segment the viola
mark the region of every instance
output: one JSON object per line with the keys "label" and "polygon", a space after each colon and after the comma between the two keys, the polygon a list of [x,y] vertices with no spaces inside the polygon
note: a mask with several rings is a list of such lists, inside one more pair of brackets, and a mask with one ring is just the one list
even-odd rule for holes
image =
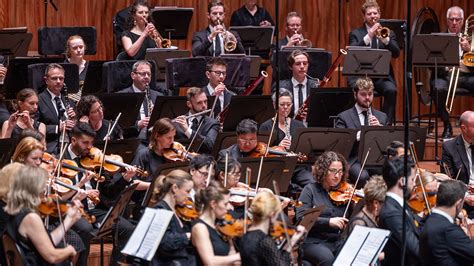
{"label": "viola", "polygon": [[173,162],[184,162],[189,161],[193,158],[198,155],[197,153],[189,152],[186,149],[181,143],[177,142],[173,142],[172,147],[168,148],[163,151],[163,155],[168,161]]}
{"label": "viola", "polygon": [[177,204],[175,208],[177,216],[183,220],[189,222],[198,218],[199,216],[199,212],[197,211],[193,202],[189,197],[185,202],[181,204]]}
{"label": "viola", "polygon": [[[61,159],[61,175],[70,178],[72,178],[78,174],[79,172],[92,174],[94,179],[98,182],[103,182],[106,178],[102,176],[100,177],[96,174],[83,168],[79,167],[75,161],[66,159]],[[49,173],[54,174],[53,172],[59,162],[60,161],[50,154],[45,152],[43,154],[41,167],[48,171]]]}
{"label": "viola", "polygon": [[[355,203],[359,203],[358,202],[362,197],[363,199],[363,192],[359,190],[355,190],[352,185],[346,182],[343,181],[339,183],[340,184],[328,193],[331,200],[335,205],[342,205],[347,204],[350,200]],[[351,200],[351,197],[352,193],[353,195]]]}
{"label": "viola", "polygon": [[[268,149],[268,152],[267,157],[279,157],[284,156],[293,157],[297,157],[298,161],[299,162],[303,162],[308,160],[306,159],[308,159],[306,155],[301,153],[288,152],[284,147],[280,146],[273,146]],[[268,145],[262,142],[258,142],[257,145],[252,151],[249,155],[249,157],[254,158],[258,158],[264,156],[265,156],[267,149]]]}
{"label": "viola", "polygon": [[271,228],[271,232],[270,234],[272,237],[277,243],[277,245],[279,245],[286,239],[286,235],[288,235],[288,237],[292,237],[296,232],[296,227],[289,225],[286,226],[286,231],[282,221],[277,221],[273,223],[273,227]]}
{"label": "viola", "polygon": [[[72,185],[72,181],[71,181],[68,179],[61,179],[61,177],[58,181],[58,179],[54,179],[55,186],[53,187],[57,190],[55,191],[58,191],[58,188],[62,188],[63,190],[67,189],[67,191],[65,192],[59,192],[61,193],[65,193],[70,191],[71,190],[76,191],[76,192],[80,190],[76,187]],[[96,205],[98,205],[100,202],[100,198],[91,194],[88,194],[87,197],[90,200]],[[68,182],[63,182],[67,180]]]}
{"label": "viola", "polygon": [[115,173],[122,169],[120,168],[130,167],[135,168],[138,176],[144,177],[148,177],[148,172],[141,169],[137,167],[127,164],[123,162],[123,158],[119,155],[114,154],[108,155],[104,155],[101,150],[95,147],[93,147],[89,150],[89,154],[81,158],[81,165],[87,169],[94,169],[102,166],[103,161],[103,167],[106,171],[110,173]]}
{"label": "viola", "polygon": [[[216,224],[217,229],[220,233],[226,237],[231,239],[235,237],[241,237],[244,233],[244,221],[241,219],[235,219],[229,214],[225,214],[223,218],[218,220]],[[247,222],[250,223],[250,221]]]}

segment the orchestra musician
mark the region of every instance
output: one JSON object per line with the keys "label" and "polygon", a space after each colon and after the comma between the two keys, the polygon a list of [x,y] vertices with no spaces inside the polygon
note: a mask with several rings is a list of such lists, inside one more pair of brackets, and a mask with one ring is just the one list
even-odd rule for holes
{"label": "orchestra musician", "polygon": [[[460,124],[461,134],[453,139],[443,142],[443,146],[441,162],[446,165],[450,175],[455,179],[457,179],[468,185],[473,185],[474,183],[474,126],[474,111],[469,110],[462,113],[460,117]],[[465,203],[464,206],[468,214],[469,218],[474,218],[474,195],[469,194],[465,199]]]}
{"label": "orchestra musician", "polygon": [[405,156],[404,155],[405,151],[404,144],[405,143],[395,140],[390,143],[390,144],[386,149],[387,158],[390,159],[397,157]]}
{"label": "orchestra musician", "polygon": [[240,254],[236,252],[232,239],[225,239],[223,235],[219,232],[216,226],[217,219],[222,219],[227,212],[227,207],[229,204],[230,192],[217,181],[211,181],[208,186],[198,191],[195,197],[195,202],[196,206],[202,206],[200,218],[193,225],[191,233],[191,238],[195,251],[197,265],[207,265],[214,264],[218,265],[231,264],[236,262],[240,262]]}
{"label": "orchestra musician", "polygon": [[156,41],[150,37],[155,33],[156,29],[153,24],[149,20],[149,11],[148,2],[145,0],[135,0],[131,6],[130,13],[128,19],[128,24],[129,30],[125,30],[122,34],[121,39],[124,51],[117,56],[117,59],[124,60],[144,60],[147,48],[152,48],[161,47],[161,40]]}
{"label": "orchestra musician", "polygon": [[26,165],[35,166],[39,167],[41,164],[44,150],[44,146],[37,140],[31,137],[25,137],[18,143],[12,156],[12,162],[17,162],[22,163]]}
{"label": "orchestra musician", "polygon": [[[366,0],[362,7],[362,12],[364,19],[364,25],[361,27],[354,30],[349,33],[349,46],[364,46],[376,49],[386,49],[390,51],[393,58],[397,58],[400,53],[400,49],[398,45],[394,31],[390,31],[389,36],[383,38],[377,34],[381,26],[378,22],[381,16],[380,7],[376,1],[377,0]],[[384,96],[382,111],[387,115],[387,124],[391,124],[395,122],[395,111],[396,103],[397,87],[394,75],[393,69],[390,65],[390,74],[388,78],[377,78],[373,80],[376,91]],[[357,80],[356,78],[348,78],[348,84],[350,87],[354,87]]]}
{"label": "orchestra musician", "polygon": [[[225,19],[225,11],[224,4],[219,1],[213,0],[209,2],[207,12],[208,10],[207,16],[209,20],[209,26],[202,30],[193,33],[192,44],[192,53],[193,57],[200,56],[210,56],[215,57],[224,54],[233,53],[242,54],[246,53],[241,42],[240,37],[236,32],[226,30],[223,24]],[[226,42],[225,38],[227,34],[228,39],[235,38],[235,47],[233,51],[226,51],[225,48]]]}
{"label": "orchestra musician", "polygon": [[422,265],[472,265],[474,262],[474,255],[472,251],[474,248],[474,243],[460,226],[455,224],[455,220],[462,209],[464,197],[467,191],[466,186],[461,181],[453,180],[448,180],[439,184],[436,200],[436,207],[432,209],[432,213],[425,222],[420,237],[419,244],[420,256]]}
{"label": "orchestra musician", "polygon": [[[361,167],[361,162],[359,162],[357,154],[359,147],[358,142],[360,139],[360,130],[362,126],[381,126],[387,124],[387,115],[384,113],[377,110],[372,107],[374,88],[374,84],[370,78],[358,78],[353,88],[354,92],[355,103],[354,107],[344,111],[337,115],[335,126],[337,128],[347,128],[359,130],[357,134],[357,144],[352,149],[348,159],[348,162],[350,166],[349,173],[349,178],[353,184],[358,177]],[[358,185],[358,188],[363,187],[369,176],[369,171],[363,168]]]}
{"label": "orchestra musician", "polygon": [[23,130],[27,128],[36,129],[44,135],[46,134],[46,128],[45,124],[40,122],[37,120],[38,108],[38,94],[32,89],[26,88],[21,90],[17,94],[17,111],[10,115],[9,119],[3,123],[2,127],[1,138],[18,138]]}
{"label": "orchestra musician", "polygon": [[233,12],[231,17],[230,26],[271,26],[275,24],[269,12],[264,8],[257,5],[256,0],[246,0],[244,5],[240,8]]}
{"label": "orchestra musician", "polygon": [[190,242],[191,233],[185,231],[183,223],[177,216],[175,206],[184,203],[188,198],[193,187],[193,183],[190,174],[182,170],[177,169],[172,171],[161,179],[158,186],[158,199],[159,201],[155,208],[168,210],[174,212],[174,214],[159,245],[152,262],[153,265],[194,265],[194,256],[188,253],[187,247],[189,246]]}
{"label": "orchestra musician", "polygon": [[308,209],[324,205],[325,207],[313,226],[309,231],[303,245],[303,260],[310,262],[313,265],[332,265],[336,253],[343,243],[343,237],[342,233],[348,222],[348,220],[345,215],[346,204],[340,204],[335,202],[330,198],[329,193],[339,187],[342,183],[346,182],[348,170],[346,161],[343,156],[335,152],[327,151],[318,157],[313,166],[313,174],[315,182],[306,185],[300,195],[299,200],[304,204],[296,210],[296,219],[300,220],[304,212]]}
{"label": "orchestra musician", "polygon": [[[385,257],[381,265],[401,265],[402,255],[401,251],[402,247],[403,207],[404,198],[403,187],[405,183],[407,187],[406,190],[409,194],[413,190],[414,184],[415,164],[408,157],[408,163],[409,171],[407,179],[404,176],[404,157],[397,157],[391,160],[386,160],[383,167],[383,178],[388,188],[385,200],[379,215],[379,227],[390,231],[391,233],[388,241],[384,249]],[[406,209],[405,232],[406,248],[404,265],[419,265],[419,235],[418,220],[411,210]]]}
{"label": "orchestra musician", "polygon": [[[113,125],[112,121],[106,120],[104,118],[104,107],[102,103],[96,96],[92,95],[86,95],[81,98],[76,107],[77,118],[78,118],[80,122],[88,123],[91,127],[96,133],[95,140],[104,140],[107,135],[109,127]],[[116,124],[109,137],[109,140],[123,139],[122,132],[120,126]]]}
{"label": "orchestra musician", "polygon": [[220,181],[224,185],[225,183],[225,188],[229,189],[236,188],[249,188],[245,183],[239,182],[241,177],[241,165],[239,161],[231,157],[228,158],[227,165],[227,180],[225,174],[225,170],[226,166],[225,157],[224,157],[217,161],[216,174],[216,180]]}
{"label": "orchestra musician", "polygon": [[192,179],[193,183],[193,188],[189,196],[195,201],[195,195],[201,190],[206,188],[207,184],[207,180],[210,174],[212,180],[214,176],[214,167],[210,168],[211,162],[215,167],[216,163],[212,156],[205,154],[199,154],[191,159],[189,166]]}
{"label": "orchestra musician", "polygon": [[279,40],[278,43],[279,48],[292,47],[297,46],[301,46],[301,41],[304,39],[302,33],[302,17],[296,12],[290,12],[287,14],[286,21],[286,34],[285,38]]}
{"label": "orchestra musician", "polygon": [[189,109],[188,113],[175,118],[176,138],[179,142],[180,139],[191,140],[194,138],[194,142],[202,142],[196,152],[205,153],[211,153],[215,140],[220,129],[220,125],[217,120],[206,115],[192,116],[208,109],[208,102],[207,97],[202,88],[192,87],[187,90],[187,99],[186,104]]}
{"label": "orchestra musician", "polygon": [[229,154],[229,158],[232,157],[235,159],[246,157],[257,147],[258,140],[257,139],[257,124],[254,120],[248,119],[244,119],[237,125],[236,129],[237,139],[237,143],[232,145],[229,147],[220,151],[218,155],[217,162],[225,158],[225,154],[227,153]]}
{"label": "orchestra musician", "polygon": [[291,260],[289,254],[291,250],[303,236],[305,232],[304,227],[300,225],[296,228],[296,232],[290,239],[291,243],[286,243],[284,247],[280,249],[276,244],[275,240],[269,235],[274,222],[276,222],[282,209],[278,199],[271,191],[263,190],[258,193],[252,201],[249,211],[252,213],[252,223],[248,229],[247,233],[242,238],[241,243],[246,243],[241,246],[240,255],[242,261],[242,265],[290,265]]}
{"label": "orchestra musician", "polygon": [[224,80],[226,79],[227,71],[227,63],[223,59],[219,58],[212,58],[207,62],[206,69],[206,76],[210,82],[205,86],[204,85],[203,90],[207,96],[213,96],[217,97],[216,103],[213,111],[215,118],[230,102],[232,97],[236,94],[225,87]]}
{"label": "orchestra musician", "polygon": [[66,46],[66,62],[72,63],[78,65],[79,71],[79,81],[84,82],[88,66],[88,62],[84,58],[85,52],[87,48],[84,41],[82,37],[78,35],[72,35],[67,39]]}
{"label": "orchestra musician", "polygon": [[65,73],[64,69],[61,65],[54,63],[48,65],[45,71],[44,79],[46,84],[46,89],[38,95],[39,99],[38,105],[39,115],[38,120],[46,125],[46,131],[47,151],[50,153],[59,153],[59,143],[61,135],[64,130],[69,131],[75,126],[75,113],[73,107],[73,103],[71,102],[65,97],[61,93],[64,87],[64,83]]}

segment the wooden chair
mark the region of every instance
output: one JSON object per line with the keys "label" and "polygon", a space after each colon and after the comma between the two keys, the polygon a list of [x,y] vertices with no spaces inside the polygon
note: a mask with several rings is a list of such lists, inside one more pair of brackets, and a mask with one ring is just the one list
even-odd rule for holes
{"label": "wooden chair", "polygon": [[7,264],[9,266],[22,266],[24,265],[21,252],[19,247],[18,246],[8,234],[4,234],[2,238],[3,243],[4,247]]}

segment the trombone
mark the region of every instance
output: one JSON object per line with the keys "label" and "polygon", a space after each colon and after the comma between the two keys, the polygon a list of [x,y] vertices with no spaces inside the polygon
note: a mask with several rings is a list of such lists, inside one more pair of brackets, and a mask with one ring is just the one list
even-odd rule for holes
{"label": "trombone", "polygon": [[445,104],[446,112],[451,113],[454,101],[455,95],[457,88],[460,70],[459,67],[453,67],[451,74],[446,100]]}

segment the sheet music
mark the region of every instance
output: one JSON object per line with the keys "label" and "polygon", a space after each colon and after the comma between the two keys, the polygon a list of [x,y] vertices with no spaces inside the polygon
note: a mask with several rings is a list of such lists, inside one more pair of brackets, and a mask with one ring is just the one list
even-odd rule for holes
{"label": "sheet music", "polygon": [[172,218],[173,212],[168,210],[160,209],[146,208],[144,213],[133,233],[125,247],[121,252],[125,254],[133,256],[149,261],[151,261]]}
{"label": "sheet music", "polygon": [[391,232],[387,230],[356,225],[349,237],[344,244],[343,248],[334,262],[334,265],[351,265],[364,266],[373,264],[382,250]]}

